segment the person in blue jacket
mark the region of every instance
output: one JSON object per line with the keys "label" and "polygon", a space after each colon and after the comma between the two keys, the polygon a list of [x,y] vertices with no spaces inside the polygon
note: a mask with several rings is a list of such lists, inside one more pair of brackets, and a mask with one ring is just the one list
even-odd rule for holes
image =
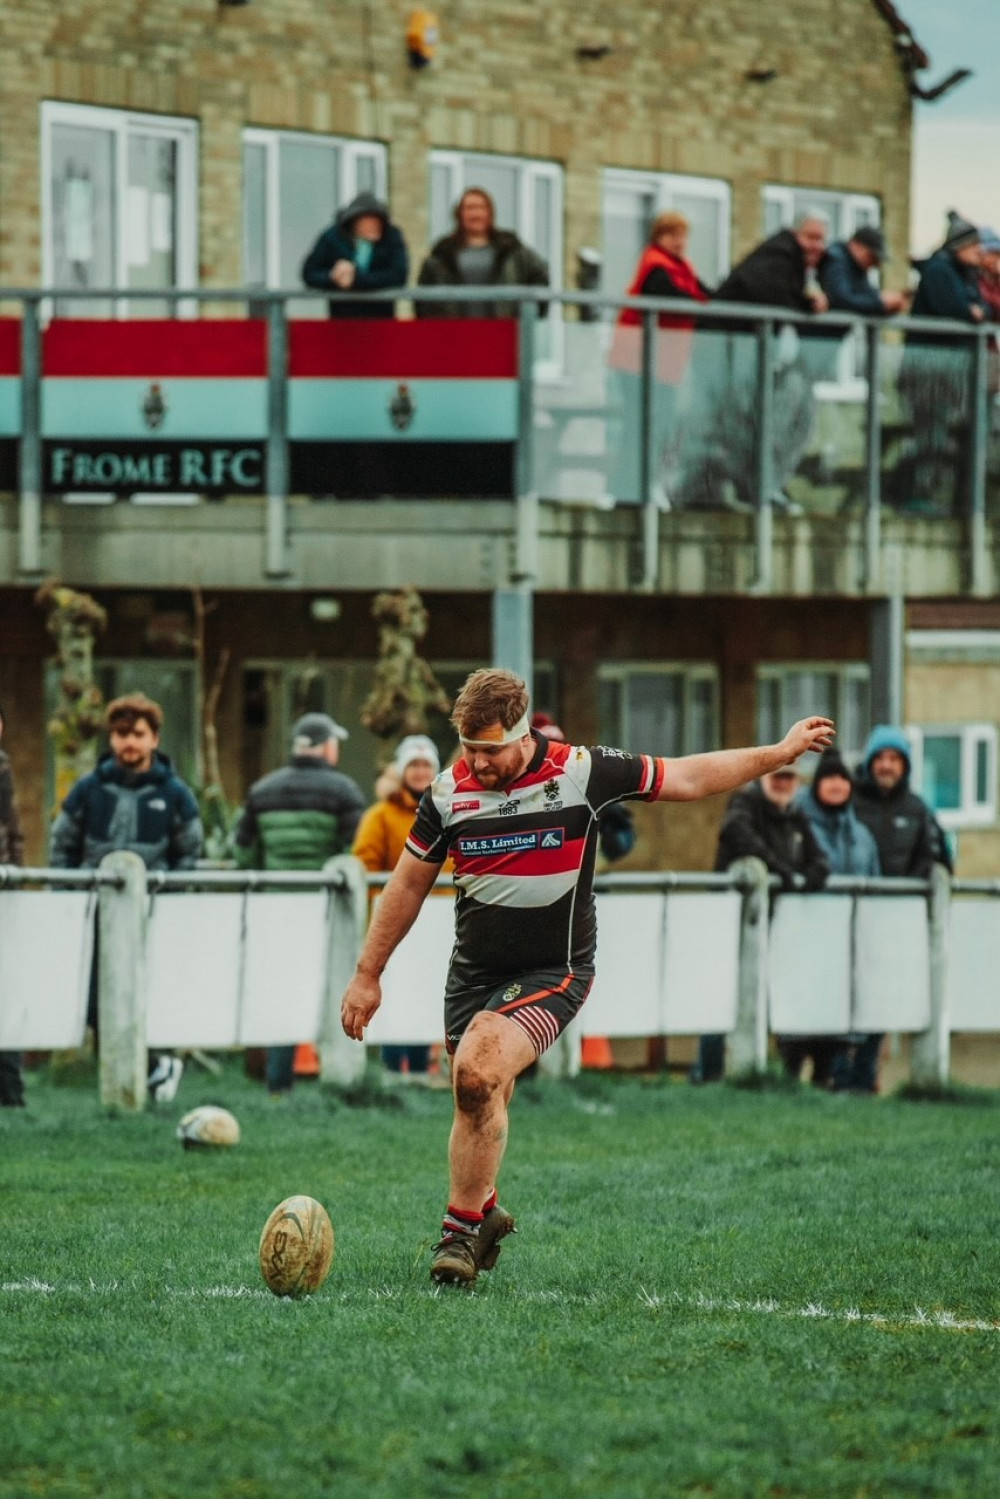
{"label": "person in blue jacket", "polygon": [[861,315],[882,317],[902,311],[906,298],[902,292],[882,291],[869,280],[869,273],[886,258],[887,251],[886,242],[880,230],[871,224],[858,227],[848,240],[835,242],[829,246],[818,268],[818,279],[832,310],[847,311]]}
{"label": "person in blue jacket", "polygon": [[[812,784],[800,794],[798,804],[828,862],[831,874],[871,877],[882,873],[876,840],[868,827],[859,819],[853,804],[854,785],[852,777],[838,750],[831,748],[822,753],[817,764]],[[797,1076],[807,1054],[813,1057],[813,1084],[831,1087],[836,1091],[851,1090],[868,1091],[864,1069],[856,1070],[857,1049],[863,1046],[867,1038],[861,1035],[782,1038],[780,1046],[786,1069]]]}
{"label": "person in blue jacket", "polygon": [[391,222],[387,205],[370,193],[362,193],[339,211],[333,225],[320,235],[303,264],[302,277],[306,286],[331,293],[330,316],[336,318],[392,318],[396,309],[392,301],[362,299],[351,293],[392,289],[406,285],[409,269],[409,256],[402,232]]}

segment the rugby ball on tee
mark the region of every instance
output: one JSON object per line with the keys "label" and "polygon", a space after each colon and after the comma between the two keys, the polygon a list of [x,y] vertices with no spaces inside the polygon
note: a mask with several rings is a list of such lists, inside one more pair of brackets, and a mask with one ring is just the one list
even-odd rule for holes
{"label": "rugby ball on tee", "polygon": [[313,1293],[322,1285],[329,1271],[334,1256],[334,1233],[330,1218],[321,1204],[309,1196],[300,1195],[287,1198],[273,1210],[263,1228],[259,1249],[259,1260],[262,1276],[269,1289],[279,1297],[296,1297]]}
{"label": "rugby ball on tee", "polygon": [[177,1126],[176,1135],[186,1149],[229,1147],[237,1145],[240,1140],[240,1130],[238,1122],[230,1112],[218,1106],[206,1105],[193,1109],[184,1115]]}

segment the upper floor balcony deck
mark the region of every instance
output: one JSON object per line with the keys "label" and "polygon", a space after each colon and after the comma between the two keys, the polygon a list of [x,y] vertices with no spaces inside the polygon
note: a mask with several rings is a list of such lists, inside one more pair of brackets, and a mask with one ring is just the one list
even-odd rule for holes
{"label": "upper floor balcony deck", "polygon": [[[293,292],[199,291],[148,294],[175,302],[176,319],[64,319],[53,291],[0,290],[8,316],[0,326],[0,583],[28,582],[50,572],[96,586],[381,587],[402,584],[483,591],[519,586],[551,591],[986,596],[1000,591],[1000,440],[994,430],[996,354],[989,330],[935,320],[802,317],[780,309],[717,304],[699,308],[695,327],[690,303],[490,288],[490,300],[510,315],[487,319],[435,318],[435,302],[482,301],[481,287],[374,294],[420,315],[322,322],[288,317]],[[76,292],[104,312],[114,291]],[[617,320],[625,305],[637,315],[627,327]],[[132,313],[144,294],[128,291]]]}

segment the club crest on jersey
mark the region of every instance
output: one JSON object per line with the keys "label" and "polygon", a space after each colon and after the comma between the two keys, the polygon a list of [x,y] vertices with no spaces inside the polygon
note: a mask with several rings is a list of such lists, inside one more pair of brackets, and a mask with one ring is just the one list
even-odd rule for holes
{"label": "club crest on jersey", "polygon": [[561,808],[563,804],[560,796],[558,783],[555,779],[551,779],[543,785],[543,794],[546,808],[550,810],[557,810]]}
{"label": "club crest on jersey", "polygon": [[502,997],[502,1001],[506,1003],[515,1000],[520,994],[522,990],[521,984],[515,982],[508,986]]}

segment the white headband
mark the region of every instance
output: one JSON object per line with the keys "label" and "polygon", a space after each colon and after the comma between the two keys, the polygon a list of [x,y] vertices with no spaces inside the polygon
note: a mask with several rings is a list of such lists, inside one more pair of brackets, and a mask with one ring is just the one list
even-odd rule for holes
{"label": "white headband", "polygon": [[510,729],[503,729],[499,724],[482,731],[482,737],[474,738],[460,736],[462,745],[490,748],[510,744],[522,739],[531,730],[526,712]]}

